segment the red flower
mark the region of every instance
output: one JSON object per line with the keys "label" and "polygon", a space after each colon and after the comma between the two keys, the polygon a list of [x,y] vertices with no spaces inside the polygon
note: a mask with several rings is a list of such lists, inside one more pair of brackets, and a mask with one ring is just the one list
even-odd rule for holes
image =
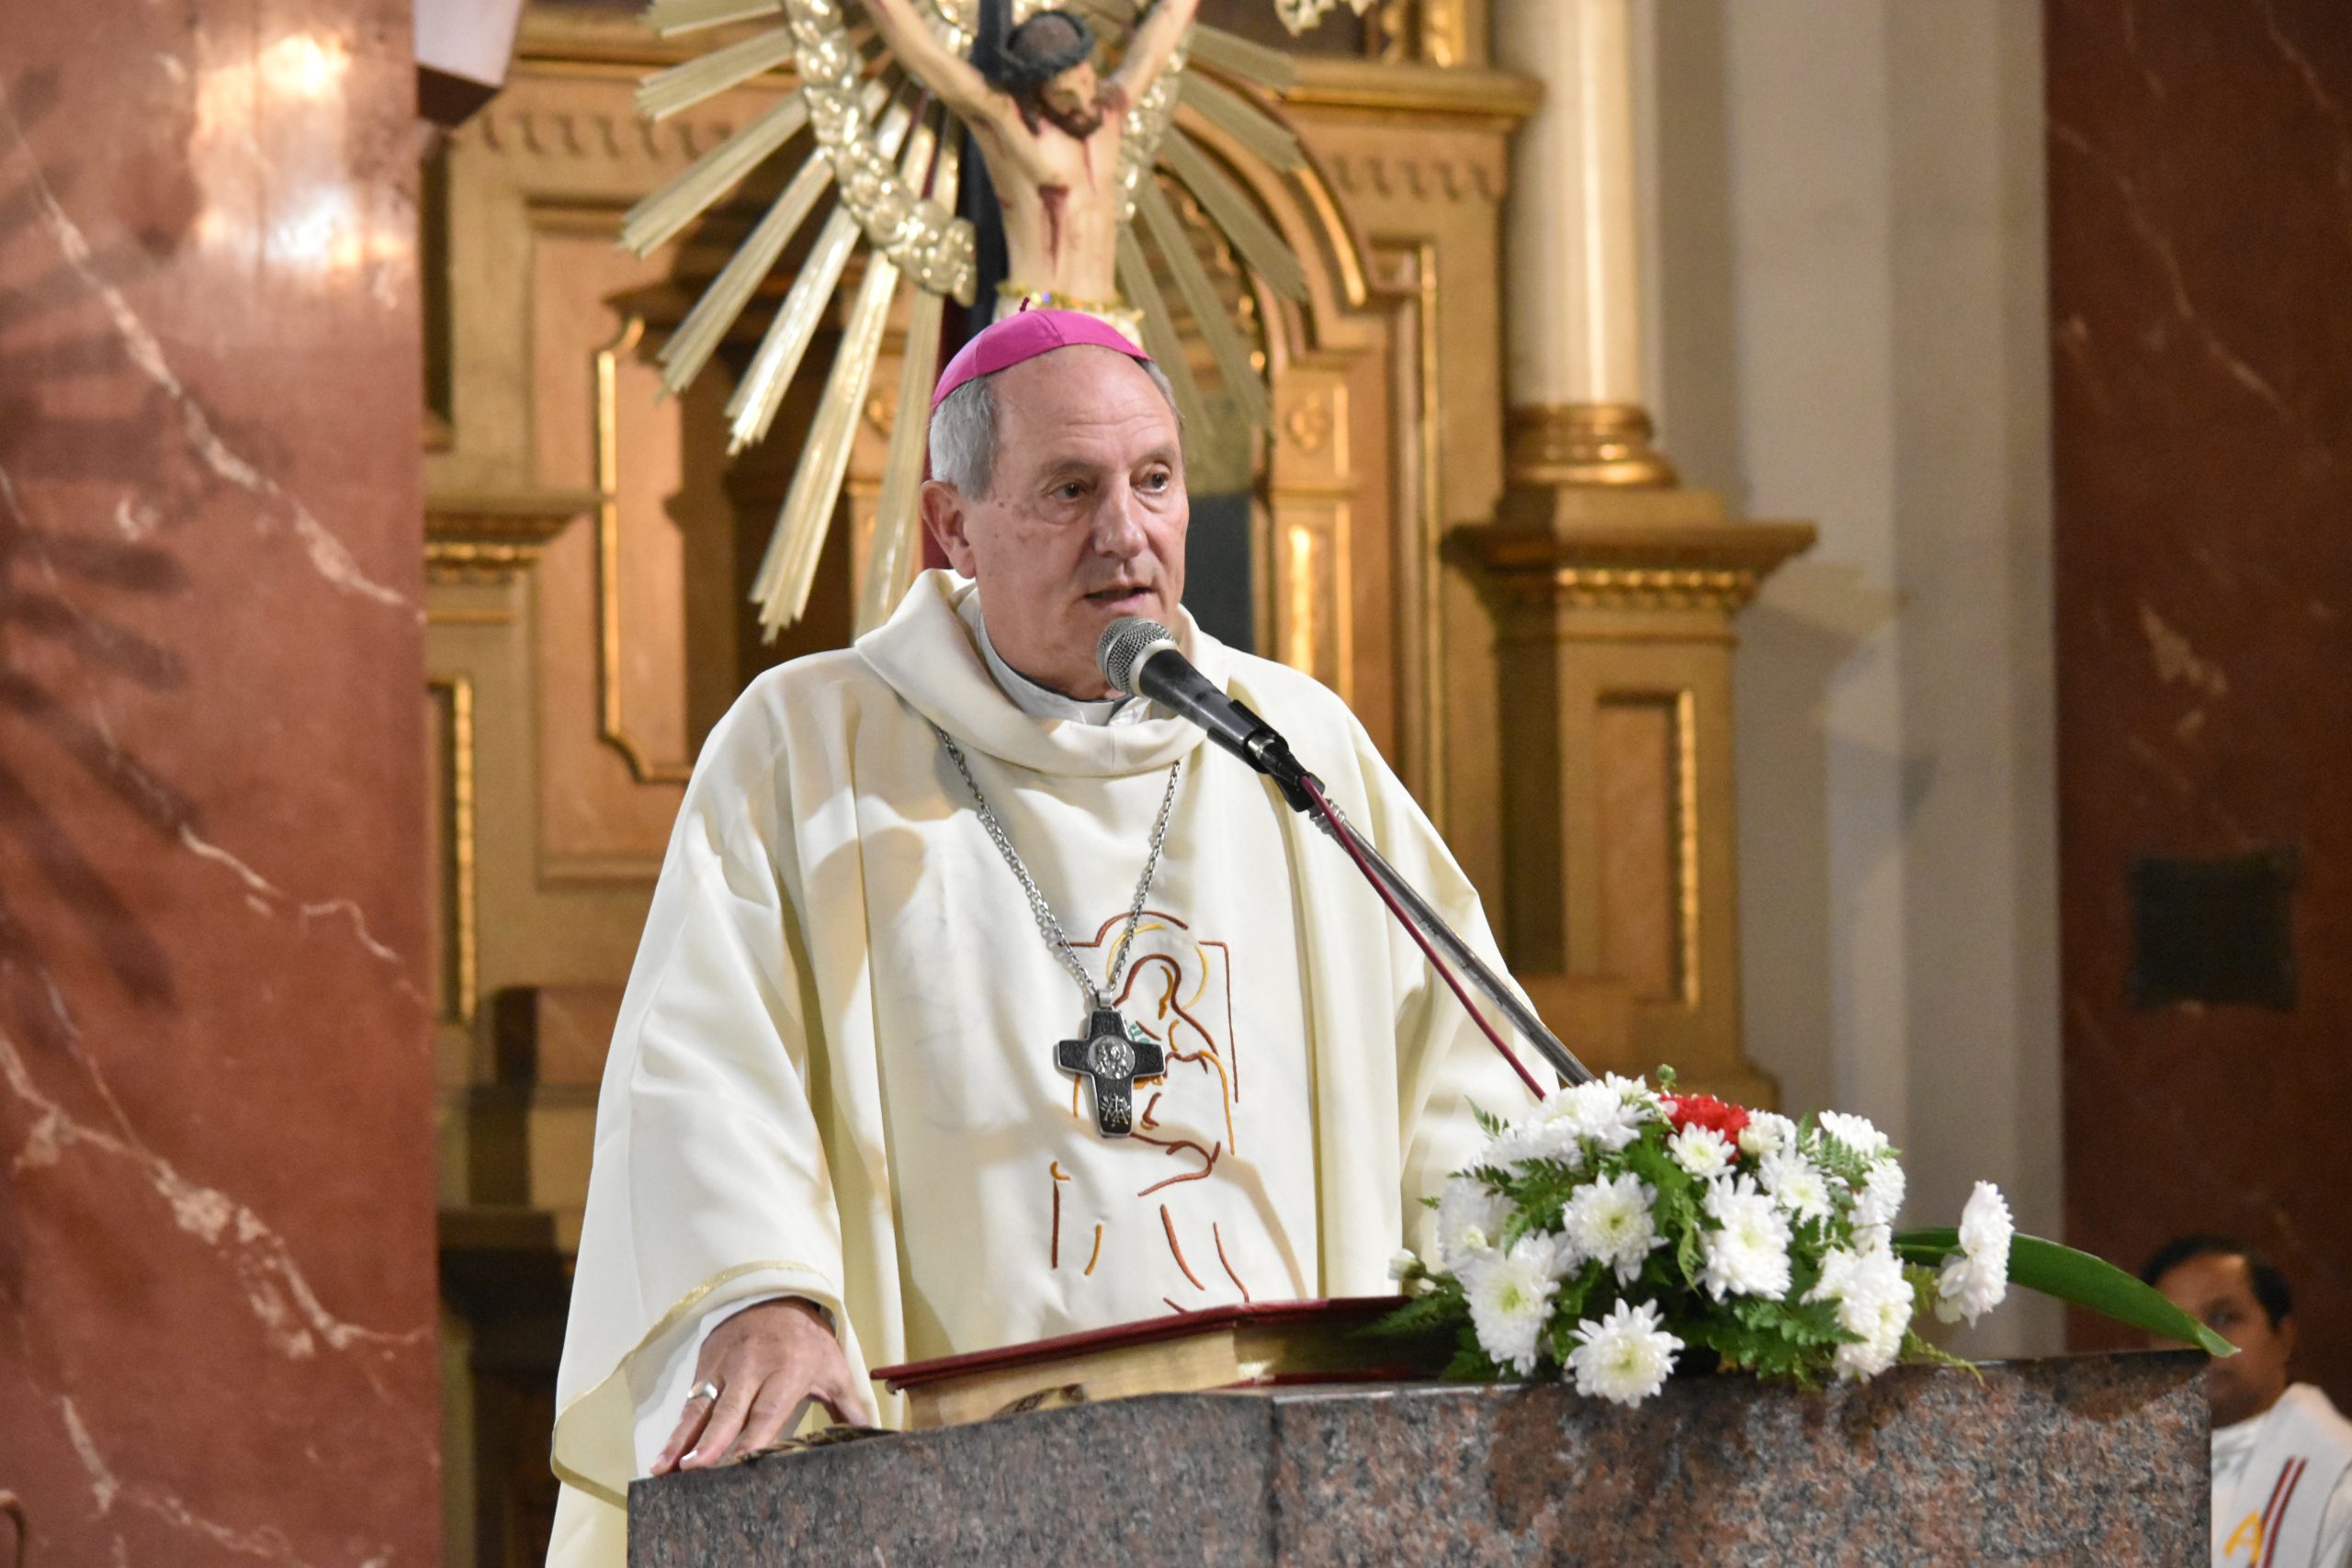
{"label": "red flower", "polygon": [[1717,1132],[1736,1146],[1739,1134],[1748,1123],[1750,1117],[1747,1109],[1709,1095],[1666,1095],[1663,1100],[1673,1126],[1679,1132],[1691,1125],[1702,1126]]}

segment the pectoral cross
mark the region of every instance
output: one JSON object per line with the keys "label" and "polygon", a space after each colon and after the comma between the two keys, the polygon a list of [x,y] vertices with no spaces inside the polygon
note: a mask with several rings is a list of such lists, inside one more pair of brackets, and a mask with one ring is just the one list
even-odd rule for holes
{"label": "pectoral cross", "polygon": [[1099,1134],[1106,1138],[1129,1136],[1134,1125],[1133,1085],[1139,1079],[1157,1078],[1165,1073],[1164,1051],[1159,1043],[1133,1038],[1119,1013],[1111,1008],[1097,1008],[1091,1012],[1084,1037],[1057,1043],[1057,1063],[1063,1071],[1092,1080]]}

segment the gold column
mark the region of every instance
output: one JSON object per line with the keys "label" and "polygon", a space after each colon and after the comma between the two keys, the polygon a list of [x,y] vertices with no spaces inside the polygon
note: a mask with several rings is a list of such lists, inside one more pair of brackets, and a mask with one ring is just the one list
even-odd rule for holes
{"label": "gold column", "polygon": [[1552,482],[1664,486],[1675,483],[1675,469],[1652,445],[1652,426],[1644,406],[1629,0],[1547,0],[1498,6],[1494,17],[1497,62],[1543,81],[1545,99],[1513,139],[1514,170],[1507,213],[1509,302],[1507,453],[1512,467]]}
{"label": "gold column", "polygon": [[1776,1089],[1740,1053],[1731,683],[1732,617],[1781,562],[1813,543],[1810,525],[1730,522],[1715,494],[1685,489],[1654,440],[1643,381],[1629,0],[1551,0],[1495,10],[1497,62],[1542,80],[1546,100],[1517,134],[1508,220],[1510,321],[1505,495],[1494,522],[1457,531],[1495,616],[1507,947],[1539,1006],[1593,1066],[1640,1073],[1671,1062],[1690,1084],[1769,1105]]}
{"label": "gold column", "polygon": [[[1480,570],[1496,620],[1506,868],[1503,907],[1510,955],[1543,1010],[1595,1066],[1640,1073],[1671,1062],[1690,1084],[1760,1105],[1774,1102],[1774,1086],[1744,1060],[1740,1047],[1731,682],[1732,617],[1778,564],[1813,543],[1811,525],[1727,522],[1718,498],[1704,491],[1515,481],[1495,523],[1459,535]],[[1595,1011],[1622,1008],[1622,1026]]]}

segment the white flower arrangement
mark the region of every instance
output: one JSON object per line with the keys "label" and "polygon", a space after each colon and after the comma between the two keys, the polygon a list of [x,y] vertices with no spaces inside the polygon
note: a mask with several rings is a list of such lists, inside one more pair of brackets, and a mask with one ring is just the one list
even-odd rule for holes
{"label": "white flower arrangement", "polygon": [[1672,1069],[1660,1068],[1660,1089],[1616,1076],[1560,1090],[1510,1124],[1482,1117],[1489,1140],[1480,1163],[1453,1177],[1435,1199],[1437,1240],[1429,1258],[1400,1253],[1393,1271],[1409,1300],[1387,1323],[1393,1333],[1452,1332],[1456,1348],[1449,1375],[1474,1378],[1565,1376],[1583,1394],[1634,1406],[1657,1394],[1677,1365],[1709,1364],[1811,1383],[1869,1380],[1901,1361],[1955,1362],[1914,1326],[1927,1305],[1943,1321],[1974,1323],[2002,1301],[2021,1260],[2034,1288],[2222,1354],[2227,1347],[2144,1287],[2098,1258],[2016,1233],[2007,1202],[1992,1183],[1977,1182],[1956,1230],[1894,1232],[1907,1188],[1895,1148],[1866,1118],[1830,1111],[1802,1122],[1675,1090]]}

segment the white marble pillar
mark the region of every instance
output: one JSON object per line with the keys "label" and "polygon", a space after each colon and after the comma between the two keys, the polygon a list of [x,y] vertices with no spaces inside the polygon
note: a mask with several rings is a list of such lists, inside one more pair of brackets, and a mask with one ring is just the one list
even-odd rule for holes
{"label": "white marble pillar", "polygon": [[1651,425],[1644,402],[1629,0],[1523,0],[1495,8],[1496,62],[1542,81],[1544,103],[1518,132],[1507,219],[1507,362],[1511,476],[1521,482],[1671,485],[1675,470],[1650,445]]}

